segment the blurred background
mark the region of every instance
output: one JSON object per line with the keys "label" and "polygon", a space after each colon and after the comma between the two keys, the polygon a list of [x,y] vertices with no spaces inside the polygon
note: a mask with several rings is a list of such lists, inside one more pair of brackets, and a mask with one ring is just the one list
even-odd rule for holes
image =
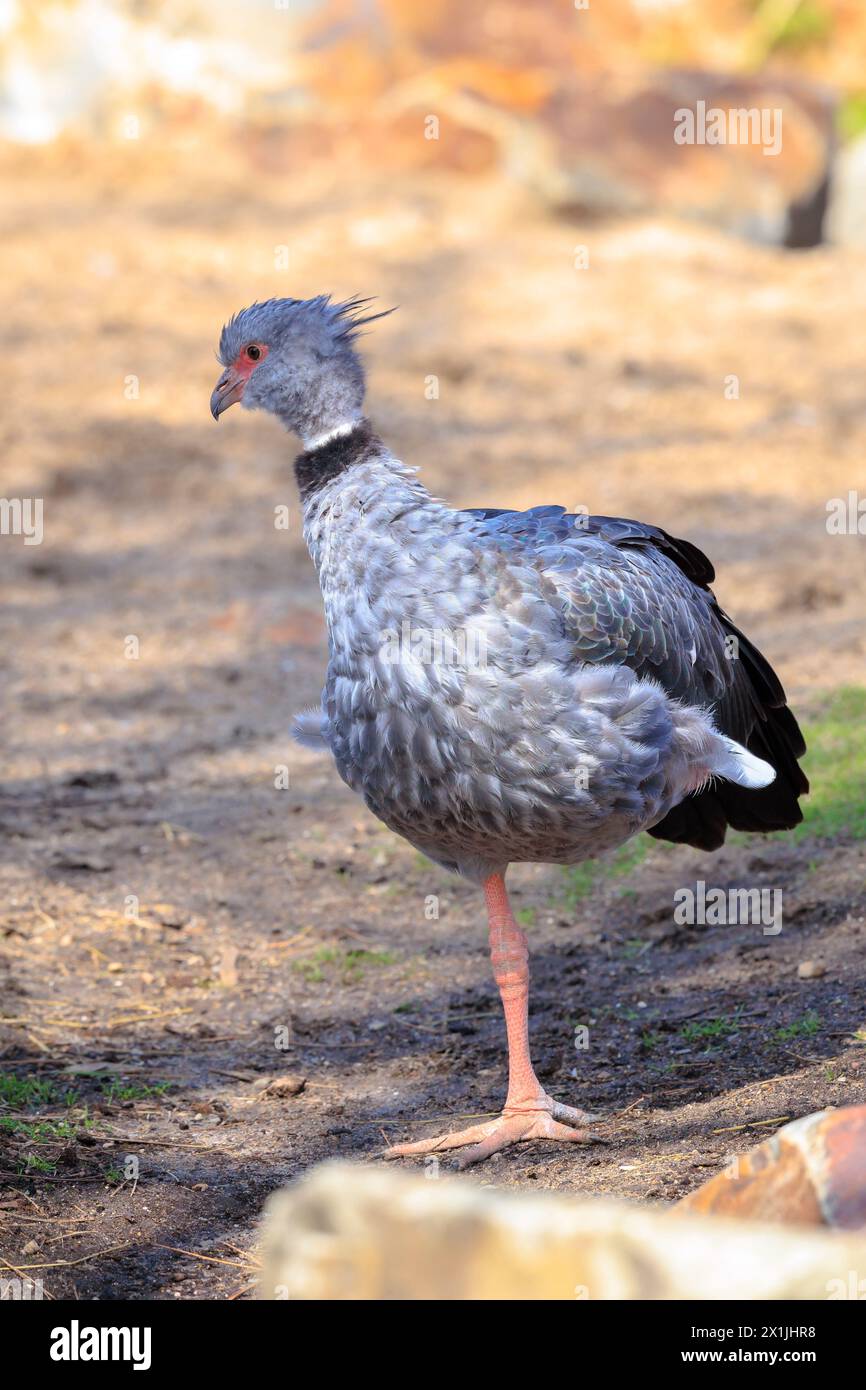
{"label": "blurred background", "polygon": [[[774,662],[809,733],[814,791],[803,833],[757,849],[741,838],[714,858],[647,842],[598,872],[520,867],[513,879],[533,948],[537,1044],[546,1085],[594,1111],[654,1096],[603,1157],[509,1155],[497,1181],[669,1198],[700,1180],[673,1161],[701,1125],[845,1104],[862,1084],[850,1031],[861,1025],[866,739],[863,534],[866,280],[866,9],[856,0],[337,0],[333,3],[113,0],[0,0],[0,218],[3,230],[0,493],[45,504],[42,543],[4,533],[3,895],[7,992],[0,1017],[0,1052],[18,1109],[71,1095],[101,1125],[148,1136],[148,1218],[119,1167],[67,1135],[0,1125],[7,1174],[46,1177],[45,1211],[78,1179],[83,1211],[106,1181],[114,1196],[90,1236],[130,1254],[81,1266],[74,1286],[86,1295],[233,1290],[232,1275],[149,1248],[231,1235],[246,1248],[261,1196],[333,1151],[367,1154],[422,1114],[494,1109],[502,1082],[498,1017],[476,899],[370,820],[324,761],[288,741],[291,714],[317,703],[326,650],[318,587],[303,545],[291,463],[296,447],[267,419],[232,411],[215,427],[208,410],[220,325],[240,306],[275,295],[368,294],[400,307],[364,340],[371,418],[394,450],[455,505],[562,504],[656,523],[699,544],[717,564],[719,598]],[[744,929],[709,929],[682,951],[670,921],[672,887],[696,879],[784,887],[795,927],[761,955]],[[675,141],[682,110],[758,111],[777,123],[746,144]],[[708,1008],[729,1022],[758,1000],[758,1023],[724,1026],[710,1093],[676,1021]],[[572,1023],[610,999],[602,1049],[576,1078]],[[254,1084],[287,1065],[304,1072],[306,1088],[267,1099]],[[774,1034],[805,1027],[806,1068]],[[168,1156],[156,1144],[179,1125],[199,1128]],[[289,1059],[272,1045],[278,1026],[291,1028]],[[845,526],[827,531],[833,499],[844,502]],[[289,505],[289,531],[274,529],[274,507]]]}

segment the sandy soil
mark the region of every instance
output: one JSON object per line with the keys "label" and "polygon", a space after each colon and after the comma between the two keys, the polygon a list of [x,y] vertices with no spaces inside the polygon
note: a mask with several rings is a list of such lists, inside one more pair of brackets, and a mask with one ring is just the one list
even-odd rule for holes
{"label": "sandy soil", "polygon": [[[317,701],[325,652],[318,588],[301,539],[290,442],[267,420],[233,411],[216,428],[207,412],[219,326],[232,309],[275,293],[366,292],[402,306],[367,339],[371,413],[382,433],[438,493],[462,505],[555,502],[654,521],[700,544],[717,563],[719,597],[777,665],[798,713],[863,674],[864,540],[826,534],[826,501],[862,484],[866,413],[858,355],[866,296],[861,261],[829,248],[792,256],[672,224],[579,225],[550,219],[497,183],[420,178],[397,187],[341,186],[241,166],[229,149],[171,175],[151,167],[97,167],[35,154],[6,165],[2,495],[44,498],[44,544],[4,536],[3,960],[0,1047],[4,1074],[51,1083],[21,1129],[9,1104],[1,1137],[0,1251],[10,1266],[41,1276],[51,1297],[247,1297],[255,1274],[255,1223],[267,1193],[328,1155],[371,1158],[389,1141],[499,1106],[504,1088],[503,1038],[479,899],[376,824],[321,757],[290,744],[290,716]],[[559,1097],[609,1114],[601,1145],[519,1147],[458,1180],[672,1200],[790,1116],[864,1099],[863,1005],[864,849],[858,842],[734,843],[714,857],[656,844],[630,873],[601,873],[583,892],[557,868],[517,867],[512,888],[532,943],[534,1042],[541,1079]],[[784,888],[785,930],[774,938],[751,926],[678,928],[671,919],[674,889],[702,878],[711,884]],[[797,979],[804,958],[826,963],[823,977]],[[273,527],[278,505],[290,506],[289,531]],[[574,1049],[578,1024],[589,1026],[589,1050]],[[589,269],[574,269],[575,247],[588,247]],[[305,1086],[265,1089],[287,1074]]]}

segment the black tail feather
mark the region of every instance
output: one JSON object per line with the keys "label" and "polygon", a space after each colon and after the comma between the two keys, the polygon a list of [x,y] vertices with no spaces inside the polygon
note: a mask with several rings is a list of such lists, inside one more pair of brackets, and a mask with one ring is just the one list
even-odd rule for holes
{"label": "black tail feather", "polygon": [[757,756],[770,763],[776,772],[776,779],[768,788],[752,789],[721,781],[675,806],[664,819],[648,831],[652,836],[712,851],[723,845],[728,825],[735,830],[765,833],[793,828],[804,819],[797,799],[809,791],[809,783],[797,760],[806,752],[806,745],[794,715],[786,705],[784,691],[772,667],[752,643],[739,632],[724,614],[720,614],[727,631],[738,639],[738,655],[752,695],[754,721],[749,729],[739,727],[742,715],[727,721],[722,710],[717,715],[720,730],[741,742]]}

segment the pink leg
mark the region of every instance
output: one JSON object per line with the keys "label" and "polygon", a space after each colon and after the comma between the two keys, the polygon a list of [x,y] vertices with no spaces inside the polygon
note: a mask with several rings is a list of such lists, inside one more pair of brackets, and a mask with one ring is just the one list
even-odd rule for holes
{"label": "pink leg", "polygon": [[551,1100],[538,1081],[531,1062],[528,1028],[529,969],[526,936],[513,918],[503,877],[497,873],[486,880],[484,886],[488,914],[491,963],[502,1001],[506,1027],[509,1063],[508,1092],[502,1114],[494,1120],[460,1131],[413,1143],[396,1145],[386,1151],[385,1158],[432,1153],[468,1145],[475,1145],[457,1160],[457,1167],[464,1168],[521,1139],[542,1138],[574,1142],[588,1141],[589,1135],[574,1126],[591,1122],[597,1117]]}
{"label": "pink leg", "polygon": [[504,880],[501,875],[494,875],[483,883],[488,915],[490,956],[494,977],[498,986],[505,1018],[509,1066],[509,1078],[505,1109],[532,1102],[541,1090],[531,1062],[528,1026],[529,978],[528,947],[525,934],[513,918]]}

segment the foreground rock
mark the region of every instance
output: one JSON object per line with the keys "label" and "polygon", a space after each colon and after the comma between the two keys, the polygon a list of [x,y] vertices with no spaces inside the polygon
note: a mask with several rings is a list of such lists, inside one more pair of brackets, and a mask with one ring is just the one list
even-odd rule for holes
{"label": "foreground rock", "polygon": [[736,1158],[727,1168],[677,1204],[677,1211],[745,1217],[755,1220],[829,1226],[849,1230],[866,1230],[866,1106],[819,1112],[790,1123],[751,1152]]}
{"label": "foreground rock", "polygon": [[851,1271],[866,1271],[866,1237],[795,1229],[685,1213],[675,1216],[663,1211],[603,1201],[492,1193],[456,1176],[436,1180],[378,1168],[330,1162],[315,1169],[293,1188],[278,1193],[268,1202],[263,1227],[263,1270],[258,1294],[265,1299],[344,1300],[421,1299],[437,1300],[732,1299],[830,1299],[851,1297]]}

